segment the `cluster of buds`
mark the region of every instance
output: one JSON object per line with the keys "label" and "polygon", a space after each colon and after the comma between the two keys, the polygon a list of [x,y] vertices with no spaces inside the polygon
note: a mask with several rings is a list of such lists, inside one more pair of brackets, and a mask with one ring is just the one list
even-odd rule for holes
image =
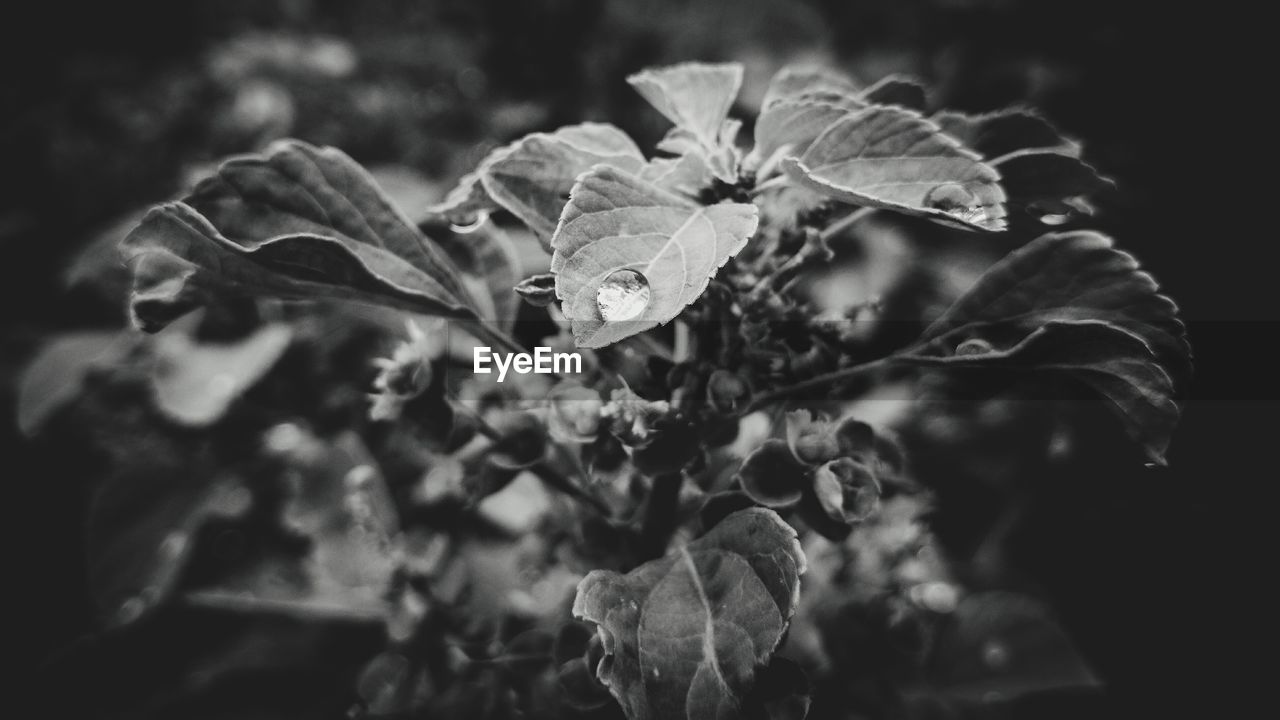
{"label": "cluster of buds", "polygon": [[870,517],[878,508],[884,481],[901,473],[902,455],[896,444],[875,432],[868,424],[851,418],[838,422],[814,416],[807,409],[787,413],[786,439],[769,439],[746,458],[736,477],[744,492],[758,504],[777,509],[795,508],[813,529],[834,540],[846,536],[854,525]]}

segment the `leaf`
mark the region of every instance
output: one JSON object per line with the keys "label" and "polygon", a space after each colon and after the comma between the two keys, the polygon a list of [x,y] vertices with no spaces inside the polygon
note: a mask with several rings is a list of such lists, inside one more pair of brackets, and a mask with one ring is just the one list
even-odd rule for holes
{"label": "leaf", "polygon": [[[758,220],[755,205],[726,203],[706,207],[657,187],[623,171],[606,166],[597,166],[578,180],[552,241],[551,271],[556,274],[556,291],[579,347],[598,348],[667,322],[701,295],[714,273],[741,249],[755,231]],[[598,301],[598,292],[611,274],[624,270],[639,274],[648,287],[648,302],[630,314],[605,320]]]}
{"label": "leaf", "polygon": [[711,187],[715,176],[704,153],[694,150],[674,158],[653,158],[638,172],[638,177],[664,189],[696,199],[704,189]]}
{"label": "leaf", "polygon": [[[387,202],[365,171],[347,156],[334,148],[318,148],[296,141],[274,143],[265,154],[226,160],[215,175],[201,182],[186,199],[153,208],[121,245],[136,266],[156,267],[155,258],[178,258],[181,263],[158,263],[167,273],[135,273],[133,308],[136,314],[152,316],[180,297],[182,289],[191,284],[208,284],[291,298],[340,298],[391,306],[426,314],[474,319],[477,305],[462,282],[457,268],[438,247],[426,239]],[[142,314],[143,301],[158,306]]]}
{"label": "leaf", "polygon": [[767,106],[758,117],[755,127],[755,146],[748,158],[748,167],[759,167],[767,172],[781,154],[801,155],[809,148],[813,141],[838,120],[866,106],[860,101],[842,96],[832,97],[821,95],[802,95],[797,97],[780,99]]}
{"label": "leaf", "polygon": [[577,177],[594,165],[602,163],[630,172],[637,172],[645,161],[639,150],[627,135],[611,125],[594,123],[564,127],[551,134],[539,133],[527,136],[482,165],[480,176],[486,190],[496,203],[510,211],[545,242],[554,232],[568,195]]}
{"label": "leaf", "polygon": [[1044,213],[1069,213],[1074,206],[1066,201],[1074,198],[1088,196],[1115,187],[1114,181],[1099,174],[1095,168],[1070,154],[1032,150],[1018,150],[991,162],[1000,172],[1011,203],[1023,206],[1034,205]]}
{"label": "leaf", "polygon": [[944,133],[935,124],[910,111],[891,107],[874,106],[842,117],[819,135],[801,156],[782,160],[783,170],[798,184],[847,203],[890,209],[937,219],[969,228],[987,230],[1002,230],[1005,223],[1004,193],[996,171]]}
{"label": "leaf", "polygon": [[428,209],[429,214],[439,217],[454,225],[468,225],[479,222],[494,210],[507,209],[545,242],[554,230],[568,193],[576,177],[600,162],[635,172],[645,163],[643,155],[630,137],[613,125],[591,122],[563,127],[551,133],[534,133],[490,152],[473,173],[466,174],[441,203]]}
{"label": "leaf", "polygon": [[911,110],[922,112],[927,108],[926,90],[919,83],[901,76],[892,75],[883,78],[859,94],[860,99],[869,104],[888,105],[895,105]]}
{"label": "leaf", "polygon": [[949,111],[937,113],[931,118],[945,132],[979,153],[985,158],[997,158],[1019,150],[1035,149],[1048,150],[1076,157],[1081,153],[1079,144],[1065,137],[1050,123],[1032,110],[1011,108],[988,114],[972,115]]}
{"label": "leaf", "polygon": [[184,425],[198,427],[208,425],[221,419],[232,403],[266,374],[282,356],[294,335],[288,325],[273,324],[261,327],[245,338],[229,343],[204,343],[195,341],[187,334],[175,331],[174,325],[157,337],[154,350],[156,358],[151,377],[151,384],[157,407],[171,419]]}
{"label": "leaf", "polygon": [[1190,349],[1174,303],[1159,292],[1153,277],[1141,271],[1134,257],[1113,248],[1109,238],[1088,231],[1044,235],[995,264],[970,290],[924,332],[919,343],[899,356],[908,363],[938,365],[1036,368],[1061,371],[1092,386],[1113,406],[1130,434],[1141,443],[1153,462],[1163,463],[1170,434],[1179,414],[1173,398],[1177,386],[1191,374]]}
{"label": "leaf", "polygon": [[704,148],[710,150],[719,146],[723,127],[741,86],[743,74],[742,65],[735,63],[716,64],[694,63],[683,63],[656,69],[647,69],[628,77],[627,82],[653,106],[680,129],[687,131]]}
{"label": "leaf", "polygon": [[249,555],[224,575],[188,590],[188,600],[199,605],[253,612],[277,612],[308,617],[339,617],[363,620],[384,618],[388,608],[385,597],[397,564],[394,548],[398,532],[394,503],[370,453],[356,434],[347,432],[329,441],[305,434],[294,447],[287,450],[289,472],[282,474],[284,500],[280,521],[288,531],[309,540],[302,548],[266,546]]}
{"label": "leaf", "polygon": [[754,689],[757,667],[766,665],[780,641],[798,602],[799,580],[806,563],[794,530],[770,510],[756,508],[735,512],[704,535],[668,557],[646,563],[626,575],[604,570],[593,571],[580,582],[572,611],[576,617],[596,624],[605,654],[596,672],[631,720],[686,718],[740,718],[755,710],[742,702]]}
{"label": "leaf", "polygon": [[1032,598],[1005,592],[987,592],[964,597],[937,636],[927,672],[933,690],[949,697],[972,702],[989,702],[993,695],[1008,699],[1029,693],[1067,689],[1098,689],[1102,683],[1076,649],[1064,631],[1042,604]]}
{"label": "leaf", "polygon": [[514,326],[518,311],[518,299],[511,290],[520,280],[521,267],[517,252],[505,231],[490,222],[466,234],[447,231],[435,235],[435,240],[463,273],[462,279],[475,299],[482,319],[491,320],[504,332],[510,332]]}
{"label": "leaf", "polygon": [[[850,79],[841,73],[825,67],[805,65],[788,65],[779,70],[771,80],[762,102],[762,110],[766,110],[775,103],[786,100],[793,100],[806,96],[827,99],[856,96],[859,87]],[[858,101],[859,107],[866,104]]]}
{"label": "leaf", "polygon": [[114,331],[84,331],[55,337],[39,350],[23,371],[18,382],[16,405],[18,429],[25,435],[33,436],[55,412],[77,397],[82,388],[83,380],[93,368],[109,365],[123,357],[133,345],[124,335]]}

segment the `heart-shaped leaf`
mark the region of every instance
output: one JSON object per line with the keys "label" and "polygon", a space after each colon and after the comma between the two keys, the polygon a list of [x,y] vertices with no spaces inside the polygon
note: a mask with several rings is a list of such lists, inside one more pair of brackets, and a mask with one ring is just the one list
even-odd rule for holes
{"label": "heart-shaped leaf", "polygon": [[795,610],[805,559],[794,530],[770,510],[757,508],[736,512],[714,526],[707,534],[668,557],[646,563],[626,575],[600,570],[592,571],[579,584],[573,615],[596,625],[605,654],[596,672],[631,720],[687,718],[742,718],[755,711],[742,703],[753,691],[758,668],[769,662]]}
{"label": "heart-shaped leaf", "polygon": [[941,131],[937,125],[914,112],[895,107],[875,106],[843,116],[820,134],[799,157],[782,160],[783,170],[797,183],[835,199],[859,205],[878,207],[933,218],[972,229],[1001,230],[1005,224],[1004,194],[997,171],[982,162],[978,156]]}
{"label": "heart-shaped leaf", "polygon": [[900,355],[904,361],[930,365],[979,366],[1014,366],[1062,371],[1090,385],[1112,404],[1125,426],[1155,462],[1161,462],[1179,411],[1173,399],[1176,387],[1190,375],[1190,349],[1174,303],[1159,292],[1153,277],[1141,271],[1134,257],[1113,248],[1109,238],[1089,231],[1045,235],[1001,260],[923,334],[920,343]]}
{"label": "heart-shaped leaf", "polygon": [[162,324],[173,316],[171,303],[181,301],[184,287],[193,283],[235,287],[246,291],[299,299],[342,298],[392,306],[432,315],[474,319],[479,312],[456,267],[442,250],[424,238],[383,196],[363,168],[335,148],[316,148],[299,141],[280,141],[263,155],[234,158],[222,164],[216,175],[201,182],[186,199],[153,208],[121,245],[136,265],[168,271],[135,274],[133,310],[144,321],[153,314]]}
{"label": "heart-shaped leaf", "polygon": [[671,320],[701,294],[716,271],[743,247],[758,225],[755,205],[726,203],[706,207],[655,186],[619,169],[601,165],[578,179],[552,241],[551,271],[556,274],[556,291],[579,347],[602,347]]}

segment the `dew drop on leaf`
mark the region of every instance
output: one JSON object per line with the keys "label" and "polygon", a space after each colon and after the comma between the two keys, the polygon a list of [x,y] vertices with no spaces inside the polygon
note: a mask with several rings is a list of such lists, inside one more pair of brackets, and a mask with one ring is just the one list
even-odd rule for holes
{"label": "dew drop on leaf", "polygon": [[607,276],[597,290],[597,302],[601,317],[604,321],[625,321],[639,318],[648,305],[651,297],[651,291],[648,279],[637,271],[629,269],[619,269]]}
{"label": "dew drop on leaf", "polygon": [[925,206],[942,211],[965,222],[973,224],[981,224],[988,218],[985,209],[977,203],[977,199],[974,194],[959,183],[947,182],[938,185],[929,190],[923,201]]}

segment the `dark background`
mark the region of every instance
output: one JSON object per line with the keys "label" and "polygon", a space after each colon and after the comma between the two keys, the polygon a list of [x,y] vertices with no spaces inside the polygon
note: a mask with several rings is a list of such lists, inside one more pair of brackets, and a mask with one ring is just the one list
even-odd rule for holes
{"label": "dark background", "polygon": [[[662,130],[621,79],[642,66],[688,59],[749,59],[763,65],[814,52],[869,82],[888,72],[908,72],[930,81],[937,104],[975,112],[1028,101],[1086,144],[1086,158],[1119,182],[1122,192],[1105,203],[1097,225],[1139,258],[1183,309],[1197,357],[1197,373],[1167,469],[1125,472],[1083,484],[1023,542],[1071,633],[1115,693],[1117,716],[1146,717],[1165,710],[1225,714],[1226,693],[1208,692],[1230,657],[1221,639],[1248,632],[1251,616],[1217,609],[1243,590],[1231,558],[1239,558],[1248,489],[1275,472],[1248,459],[1273,441],[1277,394],[1269,339],[1278,328],[1272,268],[1260,247],[1274,242],[1273,233],[1246,227],[1245,175],[1227,171],[1249,164],[1270,119],[1242,120],[1244,95],[1229,85],[1220,21],[1248,25],[1221,9],[1173,18],[1166,4],[998,0],[621,2],[566,0],[341,3],[322,0],[51,3],[5,10],[0,108],[0,286],[1,366],[11,379],[37,342],[50,331],[118,322],[121,309],[63,283],[63,270],[82,247],[123,214],[170,196],[180,187],[185,168],[255,146],[262,131],[251,111],[244,127],[223,123],[240,87],[208,68],[224,42],[252,30],[333,36],[347,42],[360,61],[350,75],[267,78],[293,95],[289,118],[265,110],[268,123],[287,121],[289,135],[341,146],[364,164],[406,163],[444,188],[492,142],[586,118],[614,121],[646,144]],[[84,591],[78,494],[40,454],[21,443],[7,415],[3,432],[15,554],[6,588],[20,606],[8,613],[18,640],[6,643],[22,668],[39,667],[93,627]],[[103,692],[92,679],[42,673],[38,692]]]}

